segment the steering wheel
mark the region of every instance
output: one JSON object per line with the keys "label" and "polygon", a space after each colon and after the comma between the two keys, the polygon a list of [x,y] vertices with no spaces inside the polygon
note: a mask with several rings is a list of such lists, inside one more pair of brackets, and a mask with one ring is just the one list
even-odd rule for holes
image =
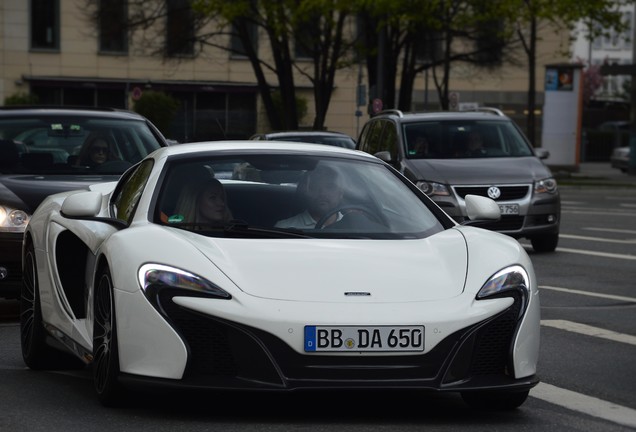
{"label": "steering wheel", "polygon": [[315,229],[321,229],[329,218],[335,214],[339,213],[343,213],[343,215],[347,215],[351,213],[359,212],[364,214],[371,220],[378,223],[382,224],[381,219],[373,212],[367,208],[362,206],[356,205],[344,205],[335,208],[329,211],[324,215],[316,222]]}

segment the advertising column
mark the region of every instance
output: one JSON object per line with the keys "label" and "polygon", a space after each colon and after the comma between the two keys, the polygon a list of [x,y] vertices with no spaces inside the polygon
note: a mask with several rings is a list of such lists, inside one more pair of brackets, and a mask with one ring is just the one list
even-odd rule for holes
{"label": "advertising column", "polygon": [[543,112],[542,140],[542,148],[549,151],[549,156],[545,162],[552,168],[578,172],[580,160],[582,109],[582,95],[583,83],[582,66],[574,64],[557,64],[555,65],[546,65],[545,80],[545,94]]}

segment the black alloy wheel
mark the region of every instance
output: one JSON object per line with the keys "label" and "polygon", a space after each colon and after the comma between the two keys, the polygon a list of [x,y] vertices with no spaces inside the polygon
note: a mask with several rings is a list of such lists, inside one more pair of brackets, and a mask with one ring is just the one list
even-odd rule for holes
{"label": "black alloy wheel", "polygon": [[95,390],[101,403],[106,406],[113,406],[118,404],[121,400],[122,393],[121,386],[118,381],[119,371],[119,364],[112,280],[108,265],[103,265],[96,279],[94,298],[93,350],[93,359],[92,370]]}

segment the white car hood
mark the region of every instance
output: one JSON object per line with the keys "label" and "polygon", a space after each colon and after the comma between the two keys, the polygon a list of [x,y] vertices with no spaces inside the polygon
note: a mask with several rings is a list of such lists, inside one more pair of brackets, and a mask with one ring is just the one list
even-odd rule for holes
{"label": "white car hood", "polygon": [[239,239],[209,238],[185,232],[189,241],[204,254],[244,292],[254,296],[271,299],[297,301],[335,302],[350,301],[384,302],[429,301],[451,298],[461,294],[464,287],[467,269],[467,250],[464,237],[454,228],[424,239],[401,240],[267,239]]}

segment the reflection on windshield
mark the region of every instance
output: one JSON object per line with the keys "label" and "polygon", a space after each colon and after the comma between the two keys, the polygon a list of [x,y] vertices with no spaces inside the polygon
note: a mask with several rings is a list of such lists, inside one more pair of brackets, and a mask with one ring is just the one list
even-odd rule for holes
{"label": "reflection on windshield", "polygon": [[169,165],[160,192],[155,222],[199,232],[205,235],[267,237],[298,237],[387,238],[410,238],[430,235],[444,228],[430,208],[431,203],[381,163],[365,162],[357,159],[316,157],[293,155],[248,155],[243,157],[192,160],[175,162]]}
{"label": "reflection on windshield", "polygon": [[57,174],[120,174],[161,145],[144,122],[128,120],[81,119],[58,117],[53,119],[43,118],[14,118],[0,120],[0,173]]}
{"label": "reflection on windshield", "polygon": [[447,121],[430,121],[414,123],[408,123],[404,125],[404,135],[406,139],[406,153],[410,159],[454,159],[532,156],[532,149],[518,129],[510,121],[473,121],[467,120]]}

